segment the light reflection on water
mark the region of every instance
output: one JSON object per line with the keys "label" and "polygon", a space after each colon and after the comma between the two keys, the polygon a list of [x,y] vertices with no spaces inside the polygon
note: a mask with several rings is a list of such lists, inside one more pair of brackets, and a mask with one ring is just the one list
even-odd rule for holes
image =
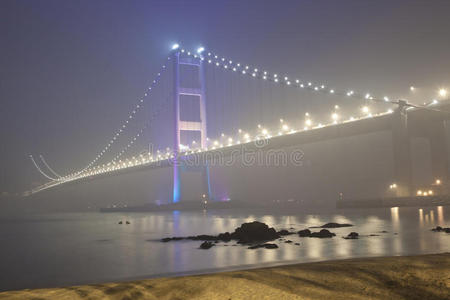
{"label": "light reflection on water", "polygon": [[[0,290],[30,287],[54,286],[170,274],[225,268],[233,268],[271,263],[300,262],[370,256],[410,255],[415,254],[446,252],[450,251],[450,234],[429,232],[431,228],[437,226],[450,226],[449,207],[438,206],[421,208],[397,208],[358,210],[346,210],[317,214],[288,211],[284,212],[253,210],[234,210],[187,212],[182,211],[151,213],[113,213],[107,214],[95,213],[36,216],[19,219],[0,219],[0,267]],[[227,231],[231,232],[242,223],[259,220],[277,229],[290,229],[296,231],[307,227],[321,225],[327,222],[352,223],[354,227],[331,229],[337,236],[331,239],[301,238],[294,234],[285,238],[295,242],[290,244],[276,241],[280,249],[272,250],[266,249],[250,250],[233,242],[218,244],[210,250],[198,250],[199,241],[186,241],[163,243],[158,241],[161,237],[206,234],[216,234]],[[358,232],[362,237],[357,240],[346,240],[341,238],[352,231]],[[119,220],[129,220],[131,225],[118,225]],[[389,233],[381,233],[384,229]]]}

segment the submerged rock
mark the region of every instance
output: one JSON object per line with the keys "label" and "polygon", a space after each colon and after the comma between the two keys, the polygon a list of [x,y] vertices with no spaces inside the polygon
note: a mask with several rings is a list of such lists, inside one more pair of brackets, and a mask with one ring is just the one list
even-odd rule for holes
{"label": "submerged rock", "polygon": [[214,246],[214,243],[213,243],[209,241],[205,241],[200,245],[200,249],[209,249]]}
{"label": "submerged rock", "polygon": [[173,241],[183,240],[185,238],[181,237],[169,237],[161,239],[162,242],[166,242]]}
{"label": "submerged rock", "polygon": [[309,229],[306,229],[298,231],[299,238],[300,237],[310,237],[311,235],[311,231]]}
{"label": "submerged rock", "polygon": [[[333,228],[350,227],[354,225],[350,224],[342,224],[330,222],[331,223],[327,223],[319,227],[320,228]],[[314,228],[318,228],[316,227],[311,227]]]}
{"label": "submerged rock", "polygon": [[284,236],[288,235],[295,234],[295,232],[289,232],[288,230],[284,229],[281,230],[277,232],[280,236]]}
{"label": "submerged rock", "polygon": [[256,249],[260,248],[271,249],[275,249],[279,247],[275,244],[269,243],[264,243],[266,244],[262,244],[254,245],[247,248],[250,249]]}
{"label": "submerged rock", "polygon": [[448,228],[442,227],[440,226],[436,226],[438,227],[431,229],[432,231],[437,232],[443,232],[450,233],[450,227]]}
{"label": "submerged rock", "polygon": [[321,238],[331,238],[336,235],[337,234],[335,234],[331,232],[326,229],[323,229],[319,232],[312,232],[310,236],[310,237]]}
{"label": "submerged rock", "polygon": [[359,238],[359,234],[356,232],[352,232],[345,237],[343,238],[346,239],[357,239]]}

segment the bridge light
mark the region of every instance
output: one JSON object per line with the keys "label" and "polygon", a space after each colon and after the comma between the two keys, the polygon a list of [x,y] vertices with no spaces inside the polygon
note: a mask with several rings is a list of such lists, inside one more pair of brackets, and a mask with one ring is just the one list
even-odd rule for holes
{"label": "bridge light", "polygon": [[179,44],[177,43],[176,43],[172,45],[172,50],[175,50],[179,48]]}
{"label": "bridge light", "polygon": [[441,97],[445,97],[447,94],[447,90],[445,89],[440,89],[439,92],[439,94]]}
{"label": "bridge light", "polygon": [[337,105],[334,106],[335,109],[339,109],[339,106]]}
{"label": "bridge light", "polygon": [[428,193],[429,195],[433,195],[433,191],[431,190],[429,190]]}
{"label": "bridge light", "polygon": [[369,111],[369,107],[365,106],[362,108],[362,111],[365,113],[369,113],[370,109]]}
{"label": "bridge light", "polygon": [[334,90],[332,88],[330,91],[331,94],[334,94]]}
{"label": "bridge light", "polygon": [[370,97],[371,97],[369,93],[368,93],[365,95],[365,99],[370,99]]}
{"label": "bridge light", "polygon": [[435,182],[436,185],[440,185],[441,184],[441,180],[440,179],[436,179]]}
{"label": "bridge light", "polygon": [[267,129],[263,129],[262,132],[263,135],[267,135],[268,133]]}
{"label": "bridge light", "polygon": [[244,138],[248,140],[250,138],[249,135],[250,134],[246,134],[245,133]]}
{"label": "bridge light", "polygon": [[307,112],[306,111],[305,116],[309,116],[309,113]]}
{"label": "bridge light", "polygon": [[411,92],[415,91],[415,87],[414,86],[410,86],[410,91],[413,91]]}
{"label": "bridge light", "polygon": [[332,115],[332,119],[335,121],[337,121],[339,117],[337,113],[333,113]]}
{"label": "bridge light", "polygon": [[305,123],[308,127],[312,125],[312,121],[309,119],[308,118],[305,122]]}
{"label": "bridge light", "polygon": [[431,103],[432,104],[437,104],[438,102],[438,100],[434,99],[433,99]]}
{"label": "bridge light", "polygon": [[284,131],[288,131],[289,130],[289,126],[285,124],[283,124],[282,128]]}
{"label": "bridge light", "polygon": [[277,82],[278,82],[278,78],[275,78],[274,81]]}
{"label": "bridge light", "polygon": [[389,98],[386,96],[383,98],[385,102],[389,102]]}

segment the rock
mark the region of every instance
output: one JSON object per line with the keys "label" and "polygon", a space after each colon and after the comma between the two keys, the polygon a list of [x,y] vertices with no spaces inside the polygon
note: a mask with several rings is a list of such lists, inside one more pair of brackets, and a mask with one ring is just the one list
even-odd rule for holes
{"label": "rock", "polygon": [[381,236],[377,234],[370,234],[369,236],[373,237],[374,236]]}
{"label": "rock", "polygon": [[219,234],[217,238],[222,241],[227,242],[231,241],[231,234],[228,232],[223,233]]}
{"label": "rock", "polygon": [[275,244],[270,243],[266,243],[264,244],[259,244],[248,247],[248,249],[256,249],[260,248],[271,249],[275,249],[279,247]]}
{"label": "rock", "polygon": [[306,229],[298,231],[298,235],[301,237],[310,237],[311,235],[311,231],[309,229]]}
{"label": "rock", "polygon": [[295,245],[300,245],[300,243],[295,243]]}
{"label": "rock", "polygon": [[212,241],[214,241],[218,239],[218,237],[210,235],[199,235],[195,236],[191,236],[187,237],[187,239],[194,240]]}
{"label": "rock", "polygon": [[213,243],[209,241],[205,241],[200,245],[200,249],[209,249],[214,246],[214,243]]}
{"label": "rock", "polygon": [[121,222],[120,220],[118,224],[123,224],[122,220]]}
{"label": "rock", "polygon": [[332,223],[327,223],[319,227],[322,228],[333,228],[350,227],[354,225],[350,224],[342,224],[336,223],[330,222]]}
{"label": "rock", "polygon": [[131,223],[128,221],[126,221],[126,224],[129,225]]}
{"label": "rock", "polygon": [[356,232],[352,232],[345,237],[343,238],[346,239],[357,239],[359,238],[359,234]]}
{"label": "rock", "polygon": [[277,232],[280,236],[284,236],[293,234],[296,232],[290,232],[287,230],[283,229]]}
{"label": "rock", "polygon": [[163,242],[176,241],[184,239],[183,237],[167,237],[169,238],[164,238],[160,240]]}
{"label": "rock", "polygon": [[310,237],[323,238],[331,238],[336,235],[333,233],[332,233],[326,229],[323,229],[319,232],[315,232],[311,233]]}
{"label": "rock", "polygon": [[437,232],[443,232],[450,233],[450,227],[448,228],[444,228],[440,226],[436,226],[438,227],[431,229],[432,231]]}
{"label": "rock", "polygon": [[432,231],[439,232],[443,230],[444,229],[440,226],[436,226],[438,227],[431,229]]}
{"label": "rock", "polygon": [[285,241],[285,243],[294,243],[290,240],[286,240],[288,241]]}
{"label": "rock", "polygon": [[238,240],[238,243],[244,243],[244,244],[257,242],[260,241],[267,241],[276,239],[281,236],[276,232],[274,228],[269,228],[269,226],[263,223],[256,221],[249,223],[244,223],[239,227],[231,234],[231,238]]}
{"label": "rock", "polygon": [[384,230],[379,233],[388,233],[388,231]]}

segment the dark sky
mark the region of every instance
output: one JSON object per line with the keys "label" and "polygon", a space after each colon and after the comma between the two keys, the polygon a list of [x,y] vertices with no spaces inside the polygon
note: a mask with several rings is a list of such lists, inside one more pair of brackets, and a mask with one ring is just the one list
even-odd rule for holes
{"label": "dark sky", "polygon": [[[99,0],[59,1],[45,1],[1,0],[0,5],[0,129],[1,156],[0,193],[27,190],[32,183],[42,179],[28,159],[29,154],[44,154],[48,161],[61,173],[80,168],[87,164],[121,122],[154,75],[168,53],[170,45],[176,41],[191,49],[201,45],[232,58],[314,81],[325,82],[342,89],[350,88],[409,99],[429,100],[436,97],[436,89],[450,86],[450,1],[381,0],[325,1],[260,1],[229,0],[225,1],[103,1]],[[409,89],[412,84],[418,88],[417,95],[411,95]]]}

